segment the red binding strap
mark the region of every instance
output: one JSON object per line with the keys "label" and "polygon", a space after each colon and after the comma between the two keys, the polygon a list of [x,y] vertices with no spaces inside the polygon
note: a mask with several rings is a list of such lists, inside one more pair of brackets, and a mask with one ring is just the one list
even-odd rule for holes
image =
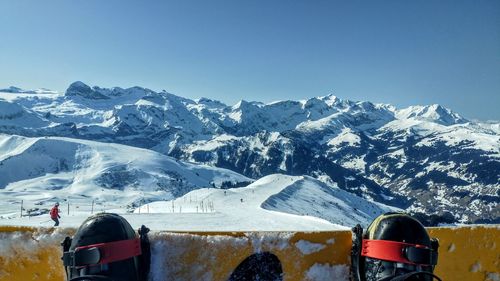
{"label": "red binding strap", "polygon": [[[433,261],[432,254],[433,250],[426,246],[422,245],[405,243],[401,242],[392,241],[384,240],[376,240],[362,239],[362,246],[361,255],[367,257],[383,260],[402,263],[410,264],[415,265],[419,264],[426,265],[430,265],[435,264]],[[426,254],[422,261],[426,260],[424,262],[418,262],[409,259],[409,250],[415,250],[415,249],[420,252],[425,252],[428,256]]]}
{"label": "red binding strap", "polygon": [[83,246],[75,248],[75,252],[92,248],[98,248],[100,256],[98,264],[105,264],[131,258],[135,256],[141,255],[140,238],[135,238],[135,239],[115,241],[116,242],[101,243],[90,245]]}

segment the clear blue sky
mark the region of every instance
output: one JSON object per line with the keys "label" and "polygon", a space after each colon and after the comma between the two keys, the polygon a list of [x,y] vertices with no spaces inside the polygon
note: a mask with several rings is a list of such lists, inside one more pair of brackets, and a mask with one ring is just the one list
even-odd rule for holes
{"label": "clear blue sky", "polygon": [[137,85],[157,90],[164,89],[172,93],[190,98],[209,97],[232,104],[241,99],[267,102],[285,99],[301,99],[333,93],[342,98],[389,103],[399,106],[440,103],[470,118],[500,120],[500,1],[399,1],[295,1],[291,0],[233,1],[150,1],[100,0],[50,1],[0,0],[0,88],[13,85],[25,88],[47,88],[64,91],[72,81],[81,80],[91,85],[127,87]]}

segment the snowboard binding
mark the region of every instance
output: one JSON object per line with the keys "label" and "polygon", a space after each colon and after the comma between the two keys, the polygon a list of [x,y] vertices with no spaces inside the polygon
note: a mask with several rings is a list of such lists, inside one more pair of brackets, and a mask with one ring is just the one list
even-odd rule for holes
{"label": "snowboard binding", "polygon": [[61,244],[63,248],[63,254],[62,258],[68,281],[146,281],[150,267],[150,245],[148,235],[149,229],[143,225],[138,232],[139,238],[128,222],[122,217],[116,214],[106,213],[101,213],[91,216],[85,220],[77,231],[73,238],[66,237]]}
{"label": "snowboard binding", "polygon": [[363,234],[363,228],[358,224],[352,229],[353,241],[351,252],[351,279],[357,281],[401,281],[405,280],[418,281],[430,281],[435,278],[440,281],[442,280],[433,274],[438,258],[438,250],[439,244],[437,239],[433,238],[431,239],[424,227],[419,221],[403,213],[386,213],[376,218]]}

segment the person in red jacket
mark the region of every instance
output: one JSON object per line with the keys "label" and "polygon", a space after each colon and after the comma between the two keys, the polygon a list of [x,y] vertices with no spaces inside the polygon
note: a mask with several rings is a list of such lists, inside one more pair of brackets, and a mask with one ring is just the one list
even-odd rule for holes
{"label": "person in red jacket", "polygon": [[60,216],[59,214],[60,210],[58,209],[59,203],[56,203],[52,208],[50,211],[50,214],[51,218],[55,223],[54,227],[59,225],[59,220]]}

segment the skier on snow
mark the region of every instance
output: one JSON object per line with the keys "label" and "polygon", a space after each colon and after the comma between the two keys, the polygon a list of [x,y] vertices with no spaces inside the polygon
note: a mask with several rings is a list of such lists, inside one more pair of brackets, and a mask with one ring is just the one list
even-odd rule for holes
{"label": "skier on snow", "polygon": [[61,218],[59,214],[60,210],[58,209],[59,203],[55,203],[55,204],[50,211],[50,215],[52,220],[55,222],[54,226],[58,226],[59,224],[59,218]]}

